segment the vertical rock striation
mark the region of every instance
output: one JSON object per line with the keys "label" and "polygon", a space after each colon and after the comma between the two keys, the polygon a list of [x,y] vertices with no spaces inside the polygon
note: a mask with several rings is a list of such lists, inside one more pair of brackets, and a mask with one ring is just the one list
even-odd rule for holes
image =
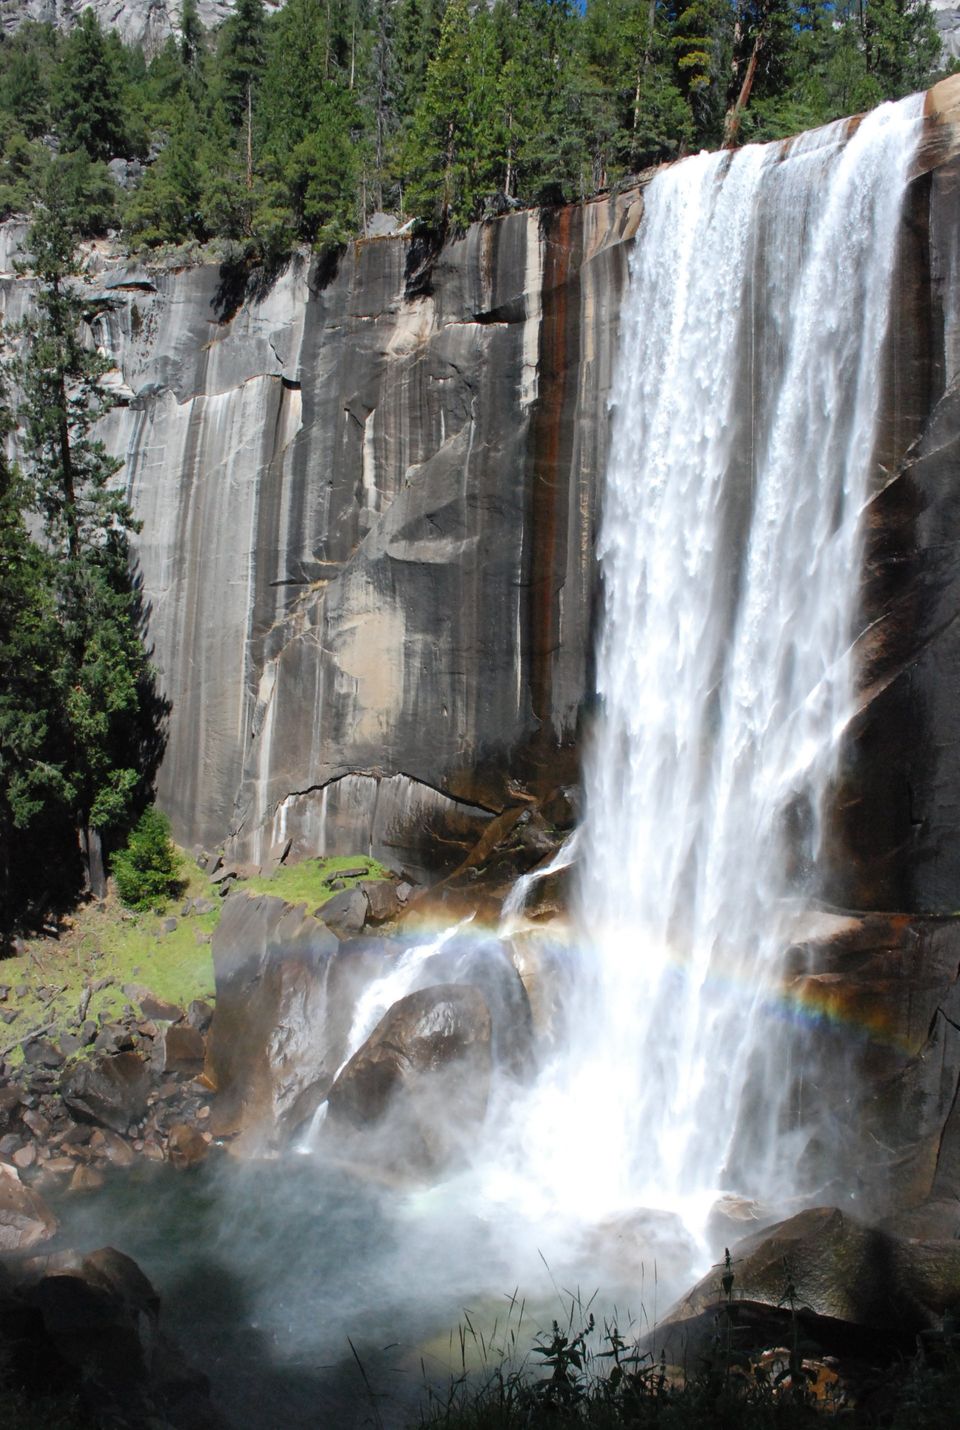
{"label": "vertical rock striation", "polygon": [[[105,425],[144,525],[138,553],[156,665],[172,709],[159,795],[184,843],[231,841],[237,857],[263,862],[291,840],[294,853],[368,851],[424,870],[453,868],[492,816],[524,793],[543,793],[575,772],[579,729],[592,687],[591,638],[597,594],[593,547],[609,428],[608,402],[628,255],[642,209],[642,189],[557,210],[515,213],[476,227],[437,254],[407,236],[355,242],[334,266],[298,256],[272,285],[250,297],[214,265],[175,271],[99,260],[88,281],[95,340],[116,357],[118,406]],[[960,906],[960,744],[952,714],[960,668],[957,622],[957,372],[960,353],[956,80],[930,92],[927,133],[903,226],[886,384],[887,419],[873,498],[861,641],[862,709],[851,738],[833,832],[839,872],[829,895],[839,905],[944,912]],[[28,284],[11,273],[16,226],[4,225],[0,247],[6,313],[13,318],[29,298]]]}
{"label": "vertical rock striation", "polygon": [[[159,795],[184,843],[231,840],[238,856],[260,862],[291,839],[294,853],[366,850],[421,868],[453,867],[518,781],[537,793],[571,772],[587,681],[594,587],[592,544],[608,426],[607,399],[616,345],[618,303],[641,203],[636,192],[559,211],[518,213],[473,229],[438,254],[402,237],[356,242],[334,271],[298,257],[265,293],[238,304],[222,271],[209,267],[173,272],[111,267],[90,281],[95,340],[116,356],[119,405],[108,419],[107,441],[126,458],[126,481],[144,527],[138,550],[155,661],[172,708]],[[27,300],[21,281],[9,280],[8,310]]]}

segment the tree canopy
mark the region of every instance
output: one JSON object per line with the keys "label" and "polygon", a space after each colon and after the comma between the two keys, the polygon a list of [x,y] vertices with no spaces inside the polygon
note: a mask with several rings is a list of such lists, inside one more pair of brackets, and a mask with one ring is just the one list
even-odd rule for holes
{"label": "tree canopy", "polygon": [[[0,213],[27,210],[46,181],[53,148],[72,175],[72,212],[89,235],[121,226],[132,247],[226,238],[241,245],[250,260],[276,258],[300,243],[323,246],[363,232],[373,210],[383,207],[443,229],[457,229],[479,216],[497,195],[525,203],[590,195],[653,163],[700,147],[776,138],[923,87],[937,74],[941,46],[927,0],[588,0],[585,8],[561,0],[299,0],[268,14],[261,0],[238,0],[233,16],[213,35],[202,30],[193,0],[186,0],[180,33],[150,62],[102,31],[90,9],[66,39],[45,25],[27,24],[0,46]],[[141,160],[145,173],[123,191],[106,175],[105,162],[116,158]]]}
{"label": "tree canopy", "polygon": [[[49,857],[41,862],[53,884],[70,874],[62,850],[72,843],[85,882],[96,892],[103,891],[102,843],[125,829],[146,796],[159,751],[161,711],[143,641],[139,598],[127,544],[137,525],[117,477],[122,464],[108,455],[94,428],[111,403],[102,382],[108,365],[89,341],[91,315],[75,278],[75,232],[71,222],[69,165],[53,165],[29,231],[27,271],[36,286],[30,316],[8,334],[7,381],[17,391],[19,467],[0,461],[0,836],[6,852],[0,889],[5,907],[0,932],[9,924],[13,867],[38,856],[37,842]],[[13,830],[23,836],[12,853]]]}

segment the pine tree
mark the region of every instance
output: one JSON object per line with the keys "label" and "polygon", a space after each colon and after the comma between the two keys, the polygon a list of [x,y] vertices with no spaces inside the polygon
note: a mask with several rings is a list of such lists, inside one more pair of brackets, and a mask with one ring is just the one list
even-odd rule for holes
{"label": "pine tree", "polygon": [[224,27],[219,59],[221,75],[221,97],[228,122],[236,129],[242,129],[245,160],[246,187],[251,190],[253,183],[253,145],[254,105],[265,57],[265,20],[262,0],[239,0],[235,12]]}
{"label": "pine tree", "polygon": [[137,597],[130,577],[128,537],[138,526],[115,479],[122,463],[110,457],[92,430],[110,404],[101,382],[108,365],[83,339],[84,303],[72,281],[75,271],[74,235],[64,218],[58,168],[50,176],[46,203],[37,209],[29,234],[30,268],[36,283],[34,311],[20,329],[21,352],[11,365],[21,392],[21,445],[31,505],[41,517],[45,548],[53,562],[60,651],[56,677],[63,690],[64,769],[87,882],[96,892],[103,888],[102,832],[126,820],[142,780],[150,696],[150,673],[139,630]]}
{"label": "pine tree", "polygon": [[139,187],[130,198],[126,213],[126,226],[132,242],[145,244],[172,243],[205,236],[201,207],[202,184],[199,157],[201,150],[201,124],[185,83],[180,89],[180,100],[167,144],[155,162],[151,165]]}
{"label": "pine tree", "polygon": [[504,141],[496,126],[498,77],[493,28],[489,13],[483,8],[471,18],[467,0],[450,0],[444,15],[437,54],[428,66],[424,93],[413,118],[407,138],[405,157],[409,181],[409,208],[445,230],[450,226],[462,227],[478,215],[479,200],[500,187],[497,158],[504,155]]}
{"label": "pine tree", "polygon": [[84,149],[92,159],[108,159],[128,152],[122,83],[106,40],[93,11],[88,7],[66,43],[56,87],[58,129],[65,150]]}
{"label": "pine tree", "polygon": [[[0,449],[0,947],[10,937],[17,905],[23,902],[24,877],[36,861],[37,849],[32,837],[51,806],[66,807],[71,793],[64,771],[64,753],[58,724],[65,696],[58,666],[59,636],[51,558],[29,537],[23,512],[28,492],[19,470],[10,466]],[[6,432],[10,422],[3,412],[0,422]]]}
{"label": "pine tree", "polygon": [[180,56],[183,67],[193,74],[198,70],[202,55],[205,37],[205,32],[199,16],[196,0],[183,0],[180,27]]}
{"label": "pine tree", "polygon": [[881,98],[898,98],[922,88],[929,80],[939,58],[941,42],[928,0],[869,0],[859,8],[858,16],[867,71],[876,80]]}

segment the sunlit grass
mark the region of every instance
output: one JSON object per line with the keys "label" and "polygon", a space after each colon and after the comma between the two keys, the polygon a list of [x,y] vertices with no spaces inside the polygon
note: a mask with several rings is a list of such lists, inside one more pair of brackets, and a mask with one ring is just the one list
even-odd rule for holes
{"label": "sunlit grass", "polygon": [[390,876],[384,866],[370,856],[336,856],[327,858],[308,859],[292,865],[281,865],[272,876],[260,876],[244,881],[242,888],[278,896],[290,903],[306,902],[313,908],[320,906],[340,890],[332,888],[327,880],[345,870],[362,870],[359,874],[343,880],[344,887],[351,888],[364,879],[384,879]]}

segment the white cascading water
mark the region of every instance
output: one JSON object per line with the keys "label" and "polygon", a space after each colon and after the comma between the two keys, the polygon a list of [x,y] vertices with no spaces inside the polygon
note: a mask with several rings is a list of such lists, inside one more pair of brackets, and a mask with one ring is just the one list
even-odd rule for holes
{"label": "white cascading water", "polygon": [[516,1110],[510,1156],[489,1184],[493,1192],[537,1210],[588,1208],[594,1215],[643,1204],[681,1210],[694,1227],[720,1189],[731,1189],[775,1202],[796,1189],[796,1163],[811,1132],[789,1109],[789,1041],[778,1022],[779,972],[790,921],[813,891],[823,810],[853,698],[852,642],[858,602],[862,514],[873,470],[900,214],[923,109],[919,96],[790,142],[694,157],[661,171],[648,188],[625,304],[601,543],[606,608],[597,663],[602,714],[585,769],[587,812],[580,839],[579,917],[581,957],[569,1043]]}

